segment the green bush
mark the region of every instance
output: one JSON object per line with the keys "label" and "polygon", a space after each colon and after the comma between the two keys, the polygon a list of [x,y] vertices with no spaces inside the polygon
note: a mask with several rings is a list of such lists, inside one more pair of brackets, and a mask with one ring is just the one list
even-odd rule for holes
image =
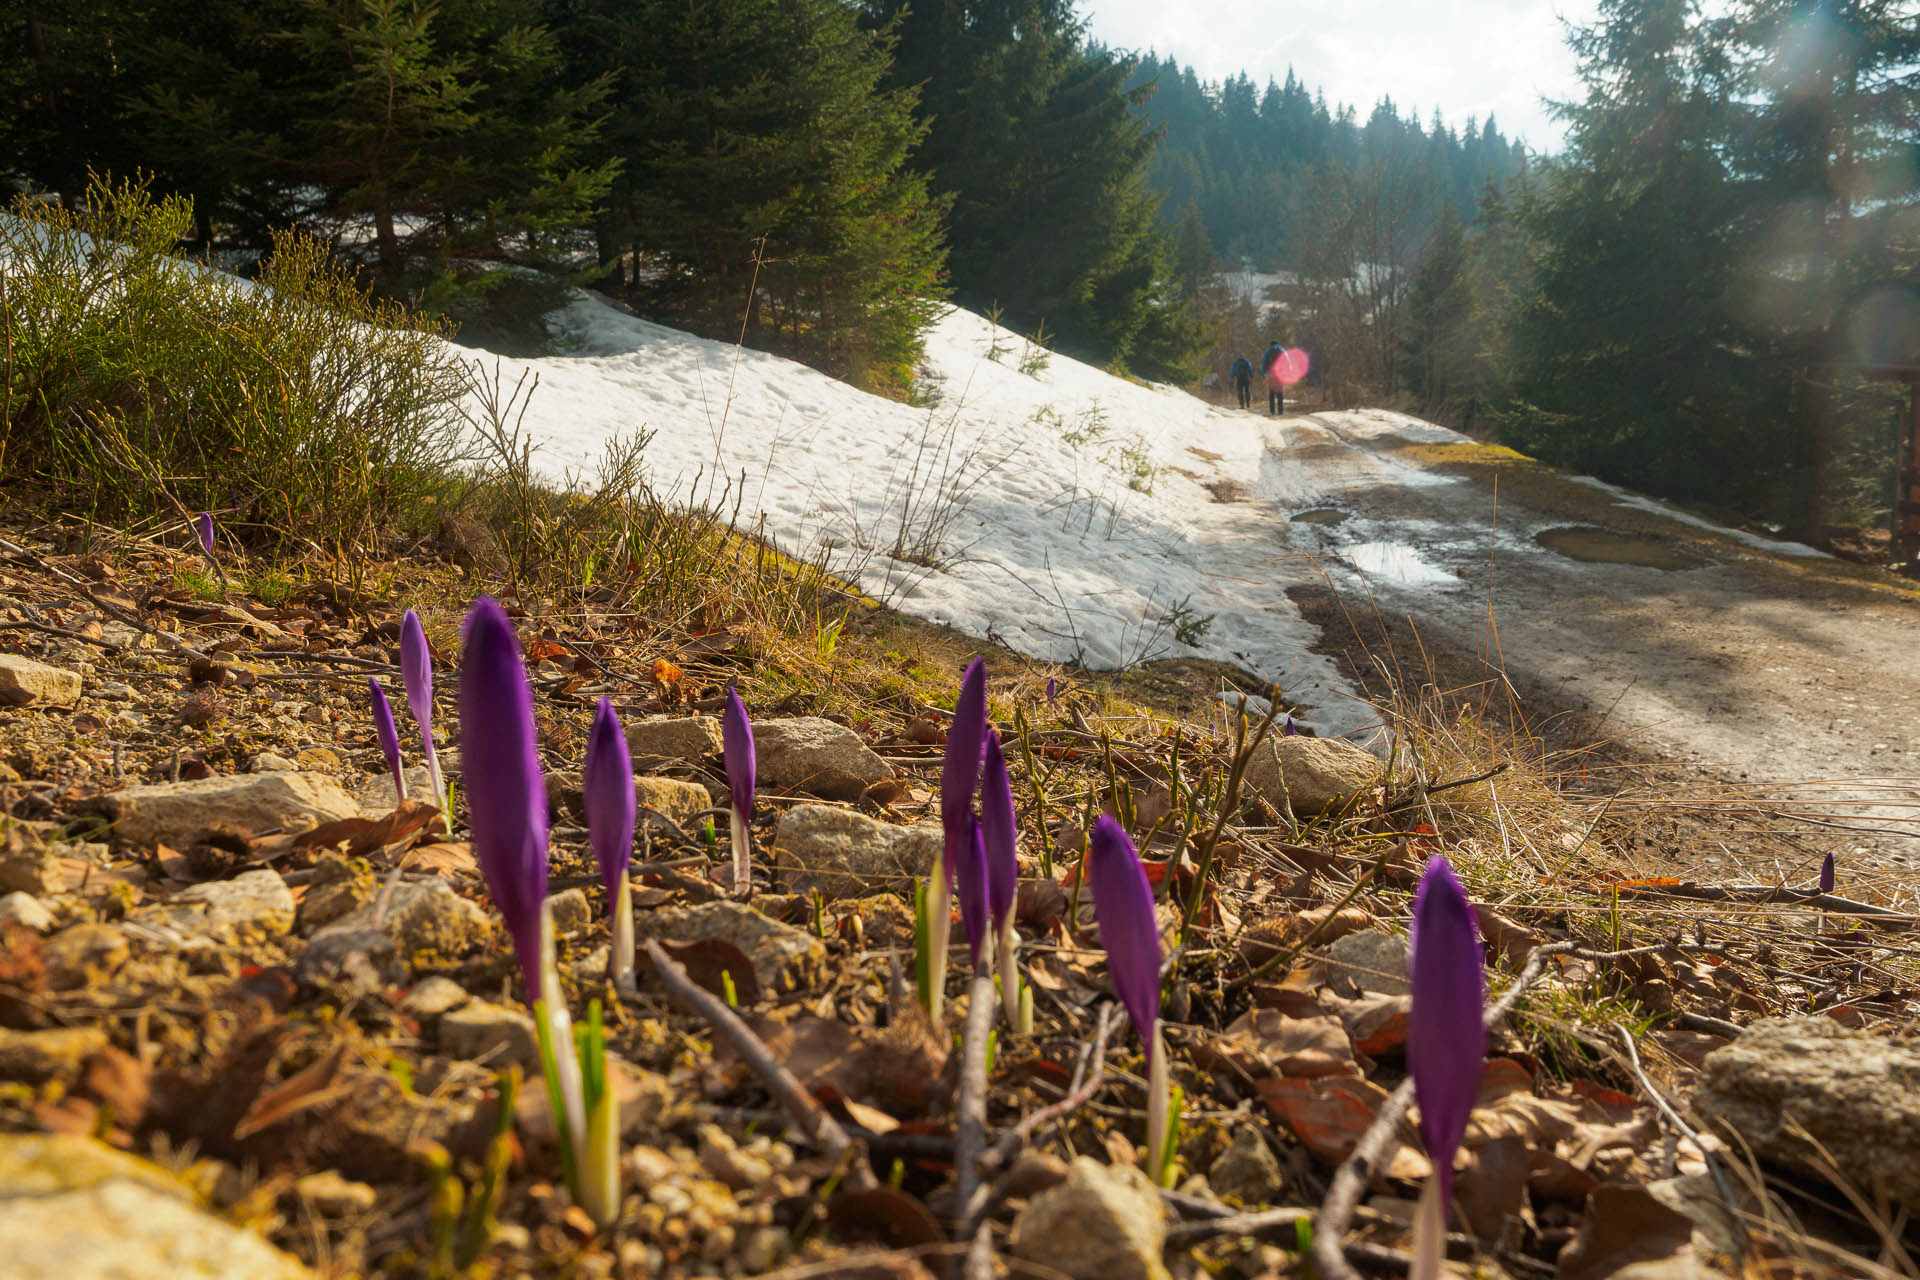
{"label": "green bush", "polygon": [[281,233],[251,284],[179,256],[175,248],[194,226],[190,199],[153,197],[143,184],[96,179],[76,210],[22,197],[0,221],[0,308],[4,313],[4,388],[0,390],[0,480],[50,484],[62,506],[104,518],[165,517],[215,509],[225,529],[273,529],[329,546],[363,545],[420,509],[422,498],[444,486],[463,439],[462,399],[468,373],[445,343],[446,325],[395,303],[373,299],[319,241],[295,232]]}

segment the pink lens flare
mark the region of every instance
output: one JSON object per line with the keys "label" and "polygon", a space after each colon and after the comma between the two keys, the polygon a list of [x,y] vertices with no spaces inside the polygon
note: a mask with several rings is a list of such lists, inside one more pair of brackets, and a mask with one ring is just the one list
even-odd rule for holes
{"label": "pink lens flare", "polygon": [[1283,349],[1269,368],[1268,376],[1270,381],[1277,385],[1288,386],[1301,382],[1307,375],[1309,367],[1308,353],[1303,349]]}

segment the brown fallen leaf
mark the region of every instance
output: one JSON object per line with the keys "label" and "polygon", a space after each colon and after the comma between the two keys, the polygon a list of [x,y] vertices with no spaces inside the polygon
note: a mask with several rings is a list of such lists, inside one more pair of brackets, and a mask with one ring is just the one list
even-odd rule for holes
{"label": "brown fallen leaf", "polygon": [[1665,1260],[1691,1250],[1693,1220],[1665,1206],[1643,1187],[1621,1184],[1606,1184],[1595,1187],[1588,1197],[1584,1222],[1575,1238],[1562,1249],[1557,1263],[1557,1280],[1603,1280],[1631,1264]]}
{"label": "brown fallen leaf", "polygon": [[870,1240],[901,1248],[918,1248],[946,1244],[946,1235],[933,1215],[919,1199],[887,1186],[880,1186],[865,1190],[840,1192],[828,1203],[828,1220],[842,1237],[858,1240]]}
{"label": "brown fallen leaf", "polygon": [[728,979],[732,982],[735,1003],[742,1008],[749,1008],[759,1003],[762,994],[751,959],[736,945],[717,937],[682,943],[663,940],[663,949],[686,969],[688,977],[698,985],[715,994],[726,998]]}
{"label": "brown fallen leaf", "polygon": [[[1337,1075],[1301,1080],[1274,1078],[1257,1082],[1263,1099],[1313,1155],[1329,1165],[1336,1165],[1350,1155],[1388,1095],[1383,1088],[1354,1076]],[[1381,1172],[1392,1178],[1410,1182],[1426,1178],[1432,1171],[1430,1160],[1403,1141],[1396,1141]]]}
{"label": "brown fallen leaf", "polygon": [[257,1096],[233,1128],[234,1141],[241,1141],[295,1115],[335,1100],[344,1095],[345,1089],[339,1082],[349,1047],[348,1039],[342,1036],[327,1054],[305,1068]]}
{"label": "brown fallen leaf", "polygon": [[109,1046],[90,1055],[82,1067],[82,1085],[85,1091],[109,1110],[114,1123],[130,1130],[139,1128],[145,1117],[151,1093],[150,1071],[139,1060],[119,1049]]}
{"label": "brown fallen leaf", "polygon": [[1280,1076],[1301,1079],[1338,1075],[1361,1075],[1361,1068],[1355,1058],[1351,1041],[1339,1017],[1322,1012],[1310,1017],[1290,1016],[1278,1009],[1252,1008],[1220,1034],[1197,1036],[1193,1046],[1194,1059],[1203,1066],[1231,1068],[1250,1078]]}
{"label": "brown fallen leaf", "polygon": [[1349,1000],[1327,992],[1320,1002],[1338,1016],[1346,1028],[1356,1053],[1372,1057],[1401,1052],[1404,1048],[1407,1036],[1407,1020],[1411,1004],[1410,997],[1368,992]]}

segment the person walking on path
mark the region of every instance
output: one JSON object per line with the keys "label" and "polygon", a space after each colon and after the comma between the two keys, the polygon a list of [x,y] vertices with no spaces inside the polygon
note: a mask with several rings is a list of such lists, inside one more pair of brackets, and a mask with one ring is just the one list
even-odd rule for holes
{"label": "person walking on path", "polygon": [[1284,354],[1284,348],[1274,340],[1262,355],[1261,372],[1268,390],[1268,412],[1270,416],[1284,413],[1284,391],[1275,366]]}
{"label": "person walking on path", "polygon": [[1236,358],[1231,367],[1230,376],[1235,388],[1240,409],[1249,409],[1251,402],[1250,386],[1253,376],[1253,366],[1244,355]]}

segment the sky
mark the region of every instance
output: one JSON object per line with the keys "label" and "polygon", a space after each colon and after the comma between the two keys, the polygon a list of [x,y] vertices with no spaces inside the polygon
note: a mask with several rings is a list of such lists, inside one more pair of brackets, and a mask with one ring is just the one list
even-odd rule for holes
{"label": "sky", "polygon": [[1379,99],[1389,95],[1405,116],[1412,107],[1424,122],[1436,107],[1455,128],[1472,115],[1483,121],[1491,112],[1506,135],[1518,135],[1535,151],[1558,150],[1561,128],[1549,119],[1541,97],[1568,98],[1577,88],[1573,56],[1565,46],[1562,21],[1589,22],[1597,0],[1296,0],[1292,3],[1251,0],[1083,0],[1091,36],[1115,48],[1171,56],[1213,83],[1244,70],[1262,87],[1269,76],[1283,80],[1289,65],[1310,89],[1324,89],[1329,104],[1354,104],[1363,119]]}

